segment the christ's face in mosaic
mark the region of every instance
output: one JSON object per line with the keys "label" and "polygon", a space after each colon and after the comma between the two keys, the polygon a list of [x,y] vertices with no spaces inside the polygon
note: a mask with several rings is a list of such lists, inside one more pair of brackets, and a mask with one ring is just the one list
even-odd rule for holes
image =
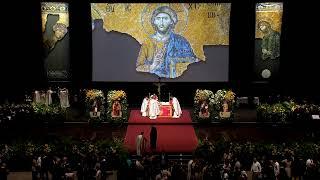
{"label": "christ's face in mosaic", "polygon": [[161,33],[162,34],[166,34],[170,29],[173,24],[173,22],[171,18],[168,14],[164,13],[159,13],[154,19],[154,20],[153,24],[155,25],[157,32]]}
{"label": "christ's face in mosaic", "polygon": [[259,27],[258,25],[260,31],[264,33],[267,33],[271,27],[270,28],[270,23],[263,21],[259,23]]}

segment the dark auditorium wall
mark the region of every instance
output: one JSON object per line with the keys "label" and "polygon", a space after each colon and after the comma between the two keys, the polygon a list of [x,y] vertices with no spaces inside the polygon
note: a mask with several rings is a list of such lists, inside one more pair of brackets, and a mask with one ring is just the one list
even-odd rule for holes
{"label": "dark auditorium wall", "polygon": [[[319,81],[319,77],[316,64],[318,60],[318,50],[316,46],[312,45],[312,42],[318,42],[318,33],[314,25],[317,21],[315,14],[317,7],[305,2],[284,0],[284,5],[282,31],[281,40],[281,53],[280,76],[277,80],[267,83],[252,82],[253,76],[253,72],[255,29],[255,3],[260,1],[252,0],[241,1],[235,0],[229,0],[232,4],[231,10],[230,35],[229,83],[181,83],[169,84],[167,88],[172,88],[178,94],[189,99],[187,103],[191,103],[193,94],[196,88],[210,88],[215,90],[220,87],[233,87],[236,92],[244,95],[253,93],[257,95],[261,93],[280,92],[287,94],[305,95],[314,95],[319,94],[319,88],[315,86]],[[17,7],[17,2],[11,1],[7,7],[12,7],[12,13],[5,12],[3,16],[5,26],[2,26],[5,32],[2,36],[3,40],[2,43],[5,47],[1,57],[0,65],[1,69],[1,89],[5,92],[0,95],[5,98],[8,94],[13,95],[24,91],[29,88],[47,87],[43,61],[41,58],[42,48],[42,43],[40,1],[30,1],[20,2]],[[90,0],[84,0],[82,1],[64,1],[69,2],[70,24],[70,50],[72,79],[70,83],[74,88],[87,87],[127,88],[132,99],[128,100],[132,102],[137,100],[147,92],[154,89],[150,83],[139,83],[135,84],[117,83],[91,83],[92,63]],[[143,92],[138,92],[136,86],[140,89],[144,88]],[[108,2],[106,1],[93,1],[96,2]],[[229,2],[227,1],[215,1],[218,2]]]}

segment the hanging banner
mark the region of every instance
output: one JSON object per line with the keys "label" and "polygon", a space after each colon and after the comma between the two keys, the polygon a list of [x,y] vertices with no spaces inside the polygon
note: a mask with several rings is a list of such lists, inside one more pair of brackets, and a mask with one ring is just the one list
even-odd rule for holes
{"label": "hanging banner", "polygon": [[43,2],[41,3],[42,21],[43,42],[44,54],[44,61],[47,77],[49,81],[64,81],[70,79],[70,71],[69,69],[70,63],[69,32],[68,34],[69,22],[69,18],[68,3]]}
{"label": "hanging banner", "polygon": [[255,51],[255,56],[254,71],[256,75],[255,80],[268,80],[273,79],[278,76],[280,63],[280,43],[281,29],[283,9],[283,3],[256,3],[256,16]]}

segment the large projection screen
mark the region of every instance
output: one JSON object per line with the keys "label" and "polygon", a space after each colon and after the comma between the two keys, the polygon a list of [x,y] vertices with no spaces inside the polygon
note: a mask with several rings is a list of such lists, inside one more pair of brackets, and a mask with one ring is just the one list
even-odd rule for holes
{"label": "large projection screen", "polygon": [[133,3],[91,3],[92,27],[92,80],[96,82],[154,82],[160,80],[166,82],[224,82],[228,81],[229,67],[229,28],[231,3],[197,3],[193,4],[181,3],[154,3],[150,4],[142,3],[137,4]]}

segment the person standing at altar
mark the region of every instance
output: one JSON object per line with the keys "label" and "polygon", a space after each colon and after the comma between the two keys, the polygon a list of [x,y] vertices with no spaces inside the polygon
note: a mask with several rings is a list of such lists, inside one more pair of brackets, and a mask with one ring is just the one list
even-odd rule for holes
{"label": "person standing at altar", "polygon": [[156,119],[157,117],[160,113],[160,109],[158,99],[156,95],[152,95],[150,100],[149,103],[149,118],[152,119]]}
{"label": "person standing at altar", "polygon": [[141,112],[143,117],[144,117],[148,116],[149,106],[149,98],[146,96],[143,100],[141,107],[141,111],[139,112]]}
{"label": "person standing at altar", "polygon": [[182,114],[182,112],[179,101],[178,100],[176,97],[171,97],[170,100],[171,105],[172,103],[173,111],[174,111],[173,114],[173,118],[179,118]]}

